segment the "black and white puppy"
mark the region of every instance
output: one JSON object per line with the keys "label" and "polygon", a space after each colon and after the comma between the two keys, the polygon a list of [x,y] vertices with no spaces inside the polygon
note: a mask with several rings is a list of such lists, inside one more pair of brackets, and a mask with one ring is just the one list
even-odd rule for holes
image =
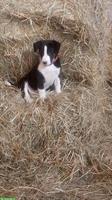
{"label": "black and white puppy", "polygon": [[34,52],[38,52],[40,59],[39,57],[39,62],[38,66],[34,67],[33,68],[30,72],[23,77],[17,84],[18,87],[21,88],[22,94],[24,94],[24,99],[27,100],[25,101],[30,103],[32,102],[31,93],[35,91],[39,93],[40,99],[44,100],[46,97],[46,91],[49,90],[55,89],[56,93],[60,93],[61,92],[60,75],[60,71],[61,67],[60,60],[58,56],[59,51],[60,47],[60,43],[54,40],[40,40],[42,41],[38,41],[33,44],[34,50]]}

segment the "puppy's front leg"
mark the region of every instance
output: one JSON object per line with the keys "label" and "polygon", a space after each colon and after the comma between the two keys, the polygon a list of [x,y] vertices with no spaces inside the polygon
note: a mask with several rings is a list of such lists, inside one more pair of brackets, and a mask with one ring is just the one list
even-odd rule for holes
{"label": "puppy's front leg", "polygon": [[38,89],[39,95],[41,100],[44,101],[46,97],[46,93],[45,89]]}
{"label": "puppy's front leg", "polygon": [[54,83],[55,87],[56,93],[61,93],[61,89],[60,78],[58,76]]}
{"label": "puppy's front leg", "polygon": [[33,100],[32,99],[30,96],[29,91],[28,82],[25,82],[24,85],[24,98],[27,103],[32,103]]}

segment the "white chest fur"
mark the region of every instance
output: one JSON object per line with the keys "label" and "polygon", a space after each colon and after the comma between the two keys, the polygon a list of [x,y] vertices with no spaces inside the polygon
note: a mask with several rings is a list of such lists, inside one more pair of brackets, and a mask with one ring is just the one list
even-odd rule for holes
{"label": "white chest fur", "polygon": [[60,68],[58,68],[53,64],[51,64],[51,65],[43,67],[44,66],[39,66],[39,70],[42,74],[44,76],[45,80],[44,88],[46,89],[50,87],[58,77],[60,73]]}

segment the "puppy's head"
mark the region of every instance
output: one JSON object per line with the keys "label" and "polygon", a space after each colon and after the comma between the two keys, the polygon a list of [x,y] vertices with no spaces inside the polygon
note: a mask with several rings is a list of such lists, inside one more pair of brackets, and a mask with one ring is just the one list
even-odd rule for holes
{"label": "puppy's head", "polygon": [[36,41],[33,45],[34,49],[34,52],[38,52],[40,56],[41,62],[46,66],[47,66],[52,64],[54,59],[56,58],[59,52],[60,47],[60,43],[54,40],[41,40],[37,42]]}

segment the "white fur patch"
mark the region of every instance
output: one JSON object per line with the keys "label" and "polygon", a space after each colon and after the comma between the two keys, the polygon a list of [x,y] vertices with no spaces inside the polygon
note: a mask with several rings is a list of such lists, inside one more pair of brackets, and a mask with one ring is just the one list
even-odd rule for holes
{"label": "white fur patch", "polygon": [[46,65],[50,65],[51,63],[50,57],[47,53],[47,46],[45,44],[44,49],[44,54],[42,58],[42,61],[43,63],[46,62]]}
{"label": "white fur patch", "polygon": [[39,95],[41,100],[42,100],[43,102],[46,97],[46,93],[45,89],[38,89]]}
{"label": "white fur patch", "polygon": [[56,78],[54,83],[56,92],[57,93],[61,93],[61,88],[60,79],[58,76],[57,80]]}
{"label": "white fur patch", "polygon": [[24,91],[25,95],[24,100],[25,98],[26,102],[31,103],[33,101],[31,97],[30,98],[29,89],[28,82],[25,82],[24,85]]}
{"label": "white fur patch", "polygon": [[44,49],[44,55],[47,55],[47,46],[45,44]]}
{"label": "white fur patch", "polygon": [[10,82],[6,80],[4,81],[6,82],[4,82],[6,86],[12,86]]}
{"label": "white fur patch", "polygon": [[38,69],[42,74],[44,76],[45,80],[44,88],[46,89],[50,87],[55,81],[58,77],[60,73],[60,68],[58,68],[53,64],[52,64],[48,66],[44,66],[41,64],[40,64]]}

